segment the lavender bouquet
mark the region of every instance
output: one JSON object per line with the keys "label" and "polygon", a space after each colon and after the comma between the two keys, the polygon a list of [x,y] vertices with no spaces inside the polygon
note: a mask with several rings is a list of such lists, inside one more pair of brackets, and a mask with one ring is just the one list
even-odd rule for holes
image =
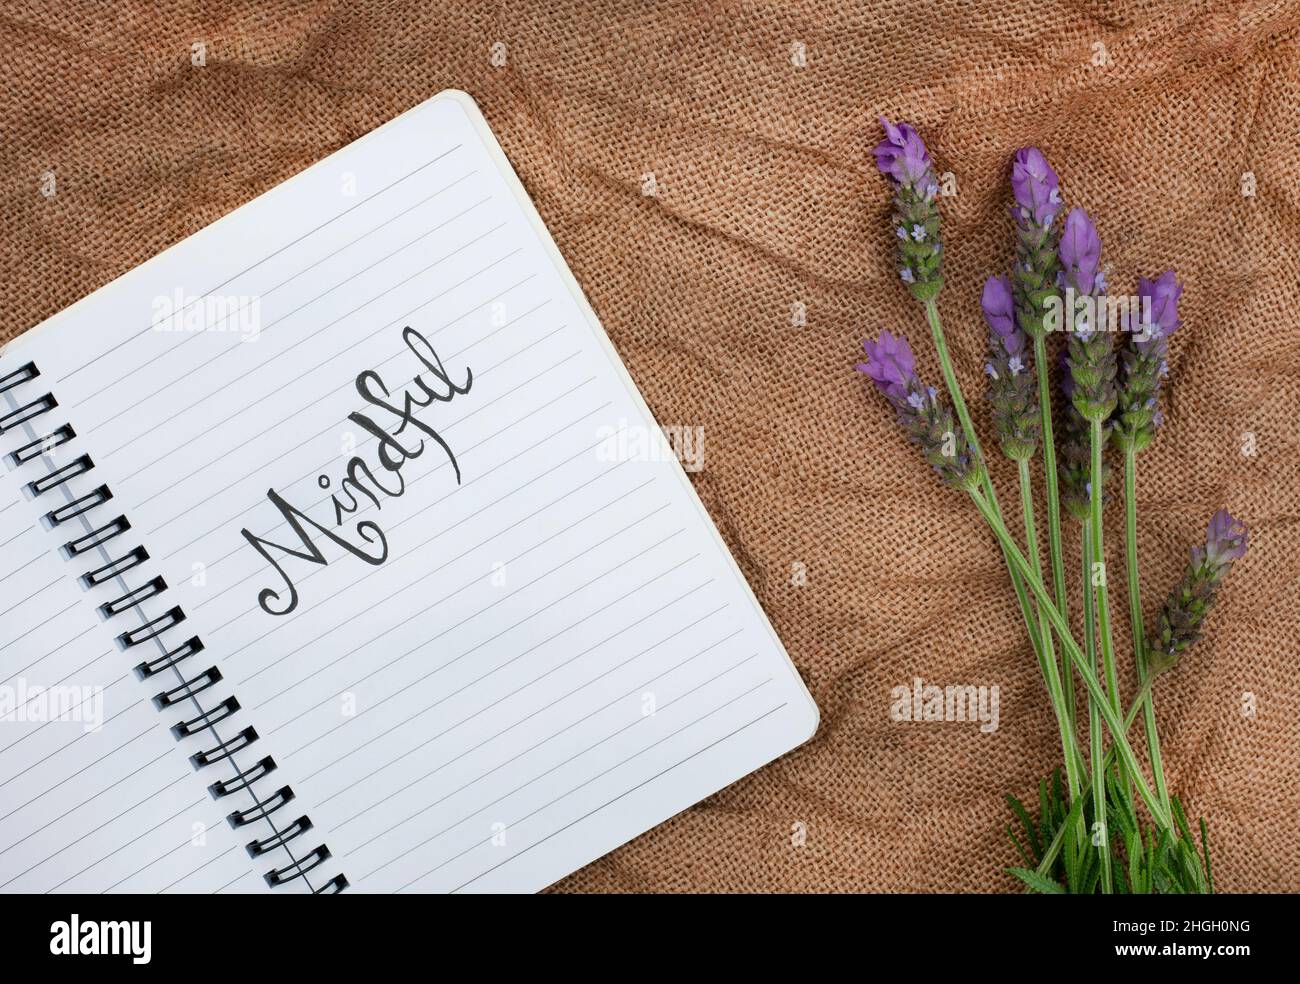
{"label": "lavender bouquet", "polygon": [[[1048,893],[1213,892],[1205,821],[1194,834],[1178,799],[1167,787],[1153,704],[1155,682],[1196,640],[1225,575],[1247,549],[1247,529],[1223,509],[1210,518],[1204,543],[1193,548],[1186,571],[1149,628],[1141,610],[1136,542],[1136,456],[1153,441],[1162,422],[1159,401],[1170,337],[1179,329],[1178,304],[1183,287],[1172,270],[1138,282],[1136,296],[1109,297],[1097,229],[1083,208],[1065,210],[1056,173],[1038,148],[1018,150],[1010,167],[1016,262],[1009,274],[988,277],[980,301],[988,329],[986,374],[993,432],[1002,453],[1016,465],[1024,542],[1009,529],[950,359],[936,301],[943,287],[938,183],[926,146],[912,126],[881,120],[886,135],[874,150],[877,166],[892,182],[894,239],[900,280],[923,307],[950,402],[918,377],[913,353],[906,339],[886,331],[863,343],[867,360],[857,365],[896,411],[899,422],[946,485],[966,493],[998,542],[1056,721],[1062,766],[1040,782],[1038,820],[1013,796],[1007,800],[1022,829],[1006,828],[1019,862],[1006,868],[1032,891]],[[1122,461],[1128,605],[1132,634],[1129,654],[1119,653],[1113,636],[1104,555],[1103,506],[1110,474],[1108,456]],[[1080,637],[1070,622],[1062,521],[1080,524]],[[1041,459],[1047,537],[1046,562],[1040,549],[1033,485],[1034,459]],[[1132,661],[1135,691],[1122,694],[1120,668],[1125,655]],[[1139,730],[1146,743],[1148,775],[1133,748]],[[1055,361],[1047,350],[1057,336],[1064,340]]]}

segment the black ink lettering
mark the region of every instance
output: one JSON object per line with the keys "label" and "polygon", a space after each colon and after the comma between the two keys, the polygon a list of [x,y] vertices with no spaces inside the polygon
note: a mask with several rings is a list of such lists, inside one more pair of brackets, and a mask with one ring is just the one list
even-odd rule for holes
{"label": "black ink lettering", "polygon": [[372,521],[362,521],[356,525],[357,534],[367,543],[380,543],[380,555],[373,557],[288,503],[273,489],[268,489],[267,496],[297,536],[301,549],[278,544],[256,535],[246,528],[241,530],[242,535],[276,571],[284,581],[289,594],[287,606],[278,612],[270,603],[281,599],[281,592],[266,587],[259,593],[258,601],[263,610],[272,615],[287,615],[297,607],[299,598],[297,588],[277,559],[270,554],[271,549],[282,551],[287,556],[323,566],[329,563],[304,527],[309,526],[351,554],[372,565],[382,564],[388,557],[387,541],[380,527]]}
{"label": "black ink lettering", "polygon": [[[456,395],[467,395],[472,387],[473,376],[472,369],[466,366],[466,377],[463,386],[458,386],[452,383],[439,357],[426,337],[408,325],[403,332],[403,341],[411,351],[432,374],[449,388],[445,396],[437,395],[418,376],[416,381],[428,396],[441,402],[448,402]],[[428,357],[423,353],[422,348],[428,350]]]}
{"label": "black ink lettering", "polygon": [[[378,441],[376,455],[382,471],[395,477],[391,488],[379,479],[369,463],[358,454],[349,460],[345,476],[329,499],[333,509],[334,530],[322,525],[289,503],[275,489],[268,489],[267,497],[298,540],[290,547],[241,529],[241,534],[284,581],[283,588],[263,588],[257,597],[260,607],[270,615],[286,615],[298,608],[299,592],[284,563],[291,558],[321,567],[329,564],[310,531],[341,547],[346,552],[375,567],[385,562],[389,554],[387,538],[376,521],[359,521],[353,529],[362,542],[379,548],[373,555],[337,532],[349,517],[370,505],[382,510],[383,498],[400,498],[409,486],[402,472],[406,465],[424,455],[426,441],[419,437],[412,448],[398,438],[410,429],[437,443],[452,465],[457,485],[462,483],[461,467],[453,450],[437,429],[419,418],[417,411],[471,392],[473,372],[467,365],[463,384],[455,384],[427,337],[408,325],[402,332],[403,341],[433,379],[433,385],[418,374],[413,380],[417,393],[404,390],[396,400],[377,371],[365,368],[355,379],[356,390],[368,405],[387,411],[397,419],[396,430],[390,432],[361,410],[351,413],[347,418]],[[320,474],[316,483],[323,491],[332,488],[330,476]]]}
{"label": "black ink lettering", "polygon": [[[357,378],[357,390],[372,405],[385,409],[399,418],[400,424],[392,436],[359,413],[350,414],[350,419],[367,429],[384,443],[403,432],[409,423],[439,444],[453,466],[458,484],[461,480],[459,465],[455,455],[446,441],[436,430],[414,416],[414,407],[427,407],[432,400],[420,404],[408,393],[404,394],[405,400],[403,409],[399,409],[371,392],[369,384],[373,379],[383,390],[384,396],[388,396],[389,392],[378,375],[372,371],[368,371]],[[424,445],[421,441],[419,450],[406,456],[414,458],[423,452]]]}

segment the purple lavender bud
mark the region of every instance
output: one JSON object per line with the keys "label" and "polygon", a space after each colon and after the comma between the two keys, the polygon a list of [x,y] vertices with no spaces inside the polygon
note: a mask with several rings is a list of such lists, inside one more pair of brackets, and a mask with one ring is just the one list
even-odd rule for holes
{"label": "purple lavender bud", "polygon": [[1038,227],[1050,227],[1061,207],[1062,202],[1059,190],[1059,178],[1041,151],[1034,147],[1026,147],[1016,152],[1012,168],[1011,183],[1017,206],[1016,213],[1018,222],[1023,223],[1031,222]]}
{"label": "purple lavender bud", "polygon": [[870,377],[880,391],[896,406],[907,398],[909,388],[914,383],[920,384],[915,372],[915,359],[906,338],[893,336],[888,330],[882,330],[878,341],[864,340],[863,347],[867,356],[867,361],[856,365],[857,369]]}
{"label": "purple lavender bud", "polygon": [[1177,305],[1183,289],[1172,269],[1161,273],[1154,281],[1139,277],[1138,290],[1140,310],[1145,314],[1149,305],[1150,310],[1149,323],[1142,326],[1144,338],[1134,340],[1141,346],[1150,346],[1156,337],[1169,338],[1181,325],[1178,315]]}
{"label": "purple lavender bud", "polygon": [[1198,548],[1193,551],[1193,562],[1199,557],[1200,561],[1218,568],[1226,568],[1246,554],[1248,539],[1248,530],[1241,521],[1231,516],[1227,510],[1220,509],[1213,515],[1207,529],[1207,541],[1203,551]]}
{"label": "purple lavender bud", "polygon": [[1100,254],[1100,240],[1095,227],[1085,211],[1080,208],[1072,208],[1067,215],[1059,246],[1059,256],[1066,286],[1072,286],[1079,295],[1092,295],[1096,289]]}
{"label": "purple lavender bud", "polygon": [[1152,442],[1163,417],[1157,407],[1162,378],[1167,374],[1166,354],[1169,336],[1180,327],[1177,306],[1183,289],[1173,270],[1167,270],[1154,280],[1139,278],[1138,294],[1141,325],[1127,325],[1130,331],[1120,353],[1120,382],[1117,424],[1118,439],[1138,452]]}
{"label": "purple lavender bud", "polygon": [[993,332],[1004,338],[1017,334],[1014,319],[1014,305],[1010,281],[1008,277],[995,275],[987,278],[982,292],[981,303],[985,318]]}
{"label": "purple lavender bud", "polygon": [[1011,180],[1016,203],[1011,209],[1016,225],[1017,262],[1013,268],[1017,318],[1020,328],[1035,339],[1046,334],[1047,303],[1057,295],[1059,269],[1058,252],[1058,228],[1055,221],[1062,207],[1058,177],[1040,150],[1031,147],[1018,150],[1013,162]]}
{"label": "purple lavender bud", "polygon": [[1035,379],[1026,371],[1028,342],[1025,334],[1017,327],[1011,283],[1008,277],[990,276],[984,286],[980,302],[989,328],[989,357],[986,371],[989,376],[989,397],[992,403],[994,424],[1003,452],[1014,460],[1027,460],[1036,450],[1041,428]]}
{"label": "purple lavender bud", "polygon": [[936,200],[938,185],[930,158],[923,142],[915,129],[905,123],[894,124],[882,117],[880,121],[885,131],[885,138],[874,149],[878,169],[894,182],[894,221],[900,277],[914,297],[923,301],[932,300],[942,288],[940,218]]}
{"label": "purple lavender bud", "polygon": [[1247,548],[1248,532],[1245,525],[1224,510],[1218,510],[1208,525],[1206,544],[1191,550],[1191,562],[1164,604],[1158,618],[1155,632],[1147,642],[1146,660],[1149,674],[1153,676],[1175,665],[1182,653],[1200,638],[1203,622],[1214,603],[1222,579],[1234,562],[1244,556]]}
{"label": "purple lavender bud", "polygon": [[[1117,397],[1115,382],[1117,367],[1111,336],[1105,324],[1082,323],[1076,314],[1075,327],[1068,340],[1069,370],[1073,380],[1072,399],[1080,414],[1089,421],[1105,422],[1115,409]],[[1097,296],[1104,287],[1104,280],[1099,276],[1100,240],[1093,223],[1082,209],[1074,208],[1068,213],[1059,246],[1063,282],[1081,296]],[[1095,320],[1102,320],[1098,309]]]}
{"label": "purple lavender bud", "polygon": [[[924,192],[933,181],[932,164],[924,143],[915,129],[906,123],[893,124],[882,116],[879,120],[887,135],[874,149],[878,169],[900,185],[915,187]],[[930,195],[937,191],[936,183]]]}
{"label": "purple lavender bud", "polygon": [[1029,340],[1017,325],[1011,280],[1005,276],[990,276],[986,282],[982,293],[981,304],[985,318],[991,330],[990,339],[995,367],[999,361],[1006,361],[1013,372],[1017,372],[1025,366]]}
{"label": "purple lavender bud", "polygon": [[899,421],[913,442],[920,445],[926,459],[945,482],[954,488],[973,489],[978,485],[983,474],[982,467],[969,445],[962,430],[933,387],[926,386],[915,373],[915,361],[910,347],[904,339],[883,330],[878,341],[863,340],[867,361],[855,367],[868,376],[896,410]]}

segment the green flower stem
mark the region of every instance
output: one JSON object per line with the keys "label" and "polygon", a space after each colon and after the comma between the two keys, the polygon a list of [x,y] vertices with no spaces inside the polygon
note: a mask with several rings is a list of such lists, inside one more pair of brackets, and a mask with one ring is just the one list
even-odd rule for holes
{"label": "green flower stem", "polygon": [[1113,649],[1113,642],[1109,614],[1107,579],[1105,572],[1104,541],[1102,510],[1103,493],[1102,484],[1103,465],[1102,424],[1100,420],[1091,420],[1090,518],[1092,579],[1089,583],[1094,586],[1099,648],[1101,652],[1109,699],[1113,709],[1118,713],[1120,705],[1119,689]]}
{"label": "green flower stem", "polygon": [[[1033,337],[1035,364],[1038,382],[1041,423],[1042,448],[1046,486],[1050,560],[1052,568],[1054,595],[1058,609],[1068,620],[1068,609],[1062,545],[1059,493],[1052,419],[1052,405],[1045,337],[1041,331]],[[1076,704],[1072,668],[1066,663],[1063,674],[1064,693],[1072,726],[1076,725]]]}
{"label": "green flower stem", "polygon": [[[1087,658],[1095,673],[1098,667],[1096,649],[1095,608],[1090,587],[1093,550],[1091,528],[1086,522],[1082,527],[1082,574],[1085,645]],[[1104,839],[1100,854],[1102,892],[1110,895],[1113,890],[1110,850],[1108,840],[1106,788],[1104,783],[1092,782],[1092,791],[1094,824],[1100,824]],[[1093,776],[1105,776],[1107,767],[1103,755],[1103,738],[1100,714],[1095,702],[1091,698],[1088,702],[1090,764]]]}
{"label": "green flower stem", "polygon": [[1177,837],[1172,818],[1155,796],[1141,771],[1136,757],[1125,735],[1123,723],[1111,704],[1104,688],[1075,641],[1064,618],[1052,602],[1041,580],[1034,576],[1032,568],[1015,543],[1000,516],[977,490],[970,490],[969,495],[1003,547],[1004,552],[1041,608],[1045,611],[1062,645],[1089,693],[1098,704],[1101,715],[1111,735],[1121,763],[1131,771],[1139,793],[1158,826],[1173,838]]}
{"label": "green flower stem", "polygon": [[[1063,845],[1065,831],[1063,826],[1057,830],[1053,840],[1044,854],[1037,869],[1038,874],[1047,876],[1053,865]],[[1139,691],[1138,697],[1130,707],[1124,722],[1124,731],[1127,736],[1141,708],[1151,693],[1151,684],[1149,680]],[[1096,774],[1104,775],[1114,766],[1116,753],[1113,746],[1106,751],[1101,771]],[[1085,796],[1094,793],[1094,785],[1090,777],[1082,791]]]}
{"label": "green flower stem", "polygon": [[[924,307],[943,375],[960,424],[980,466],[982,490],[992,508],[1001,520],[1001,511],[988,471],[987,465],[958,383],[947,347],[935,300],[931,299],[924,302]],[[1037,658],[1042,659],[1043,643],[1038,627],[1031,613],[1030,606],[1024,583],[1014,570],[1004,548],[1003,553],[1009,569],[1014,590],[1031,643]]]}
{"label": "green flower stem", "polygon": [[[1046,620],[1040,610],[1041,628],[1033,619],[1023,579],[1013,565],[1004,544],[1002,550],[1031,644],[1045,678],[1060,732],[1071,802],[1080,795],[1082,779],[1087,776],[1076,739],[1071,680],[1069,684],[1071,697],[1067,703]],[[926,315],[946,385],[968,442],[980,464],[981,487],[990,507],[1002,524],[1002,515],[983,452],[955,374],[935,300],[924,301]],[[1032,518],[1032,495],[1028,485],[1027,465],[1022,463],[1022,502],[1026,511],[1026,526],[1030,551],[1039,565],[1036,530]],[[1082,822],[1079,831],[1083,836]]]}
{"label": "green flower stem", "polygon": [[[1098,645],[1100,650],[1105,677],[1107,694],[1113,712],[1118,715],[1121,706],[1119,685],[1115,660],[1108,599],[1108,580],[1105,563],[1102,501],[1103,497],[1103,463],[1102,422],[1094,418],[1090,423],[1091,468],[1090,475],[1090,518],[1091,558]],[[1131,779],[1127,765],[1121,762],[1120,774],[1125,790],[1131,789]],[[1127,797],[1131,802],[1131,791]]]}
{"label": "green flower stem", "polygon": [[1136,539],[1136,478],[1135,449],[1132,442],[1125,442],[1125,510],[1126,558],[1130,616],[1134,655],[1139,683],[1148,695],[1143,703],[1144,727],[1156,791],[1164,808],[1170,809],[1170,801],[1166,783],[1146,663],[1144,634],[1144,621],[1141,604]]}
{"label": "green flower stem", "polygon": [[[1081,794],[1080,774],[1086,775],[1062,685],[1052,639],[1052,633],[1045,612],[1038,611],[1040,632],[1043,646],[1039,661],[1058,723],[1068,784],[1072,801]],[[1027,550],[1033,562],[1035,576],[1043,578],[1038,547],[1029,464],[1027,460],[1018,460],[1019,484],[1026,535]]]}

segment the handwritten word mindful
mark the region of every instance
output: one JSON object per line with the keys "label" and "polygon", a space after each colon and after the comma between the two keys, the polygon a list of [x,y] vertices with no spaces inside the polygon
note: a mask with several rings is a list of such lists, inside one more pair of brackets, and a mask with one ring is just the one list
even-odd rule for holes
{"label": "handwritten word mindful", "polygon": [[[461,483],[461,471],[454,451],[438,430],[418,417],[416,412],[470,393],[473,380],[472,370],[466,366],[463,383],[455,383],[425,335],[408,326],[402,332],[403,343],[424,367],[396,397],[374,369],[366,369],[356,377],[356,390],[372,410],[352,412],[347,419],[376,439],[375,465],[358,454],[349,459],[340,481],[321,473],[316,480],[321,490],[331,490],[332,522],[327,525],[309,516],[272,487],[265,495],[296,537],[290,544],[278,543],[242,528],[242,536],[271,566],[284,584],[261,589],[257,603],[268,615],[289,615],[299,605],[299,591],[285,563],[290,559],[321,567],[329,563],[311,532],[341,547],[346,553],[372,566],[382,565],[389,556],[388,539],[375,520],[358,520],[349,532],[343,528],[349,517],[368,503],[381,510],[384,501],[401,497],[409,485],[402,471],[411,462],[422,457],[429,441],[437,447],[452,467],[457,486]],[[376,410],[397,419],[397,427],[391,431],[373,418]]]}

